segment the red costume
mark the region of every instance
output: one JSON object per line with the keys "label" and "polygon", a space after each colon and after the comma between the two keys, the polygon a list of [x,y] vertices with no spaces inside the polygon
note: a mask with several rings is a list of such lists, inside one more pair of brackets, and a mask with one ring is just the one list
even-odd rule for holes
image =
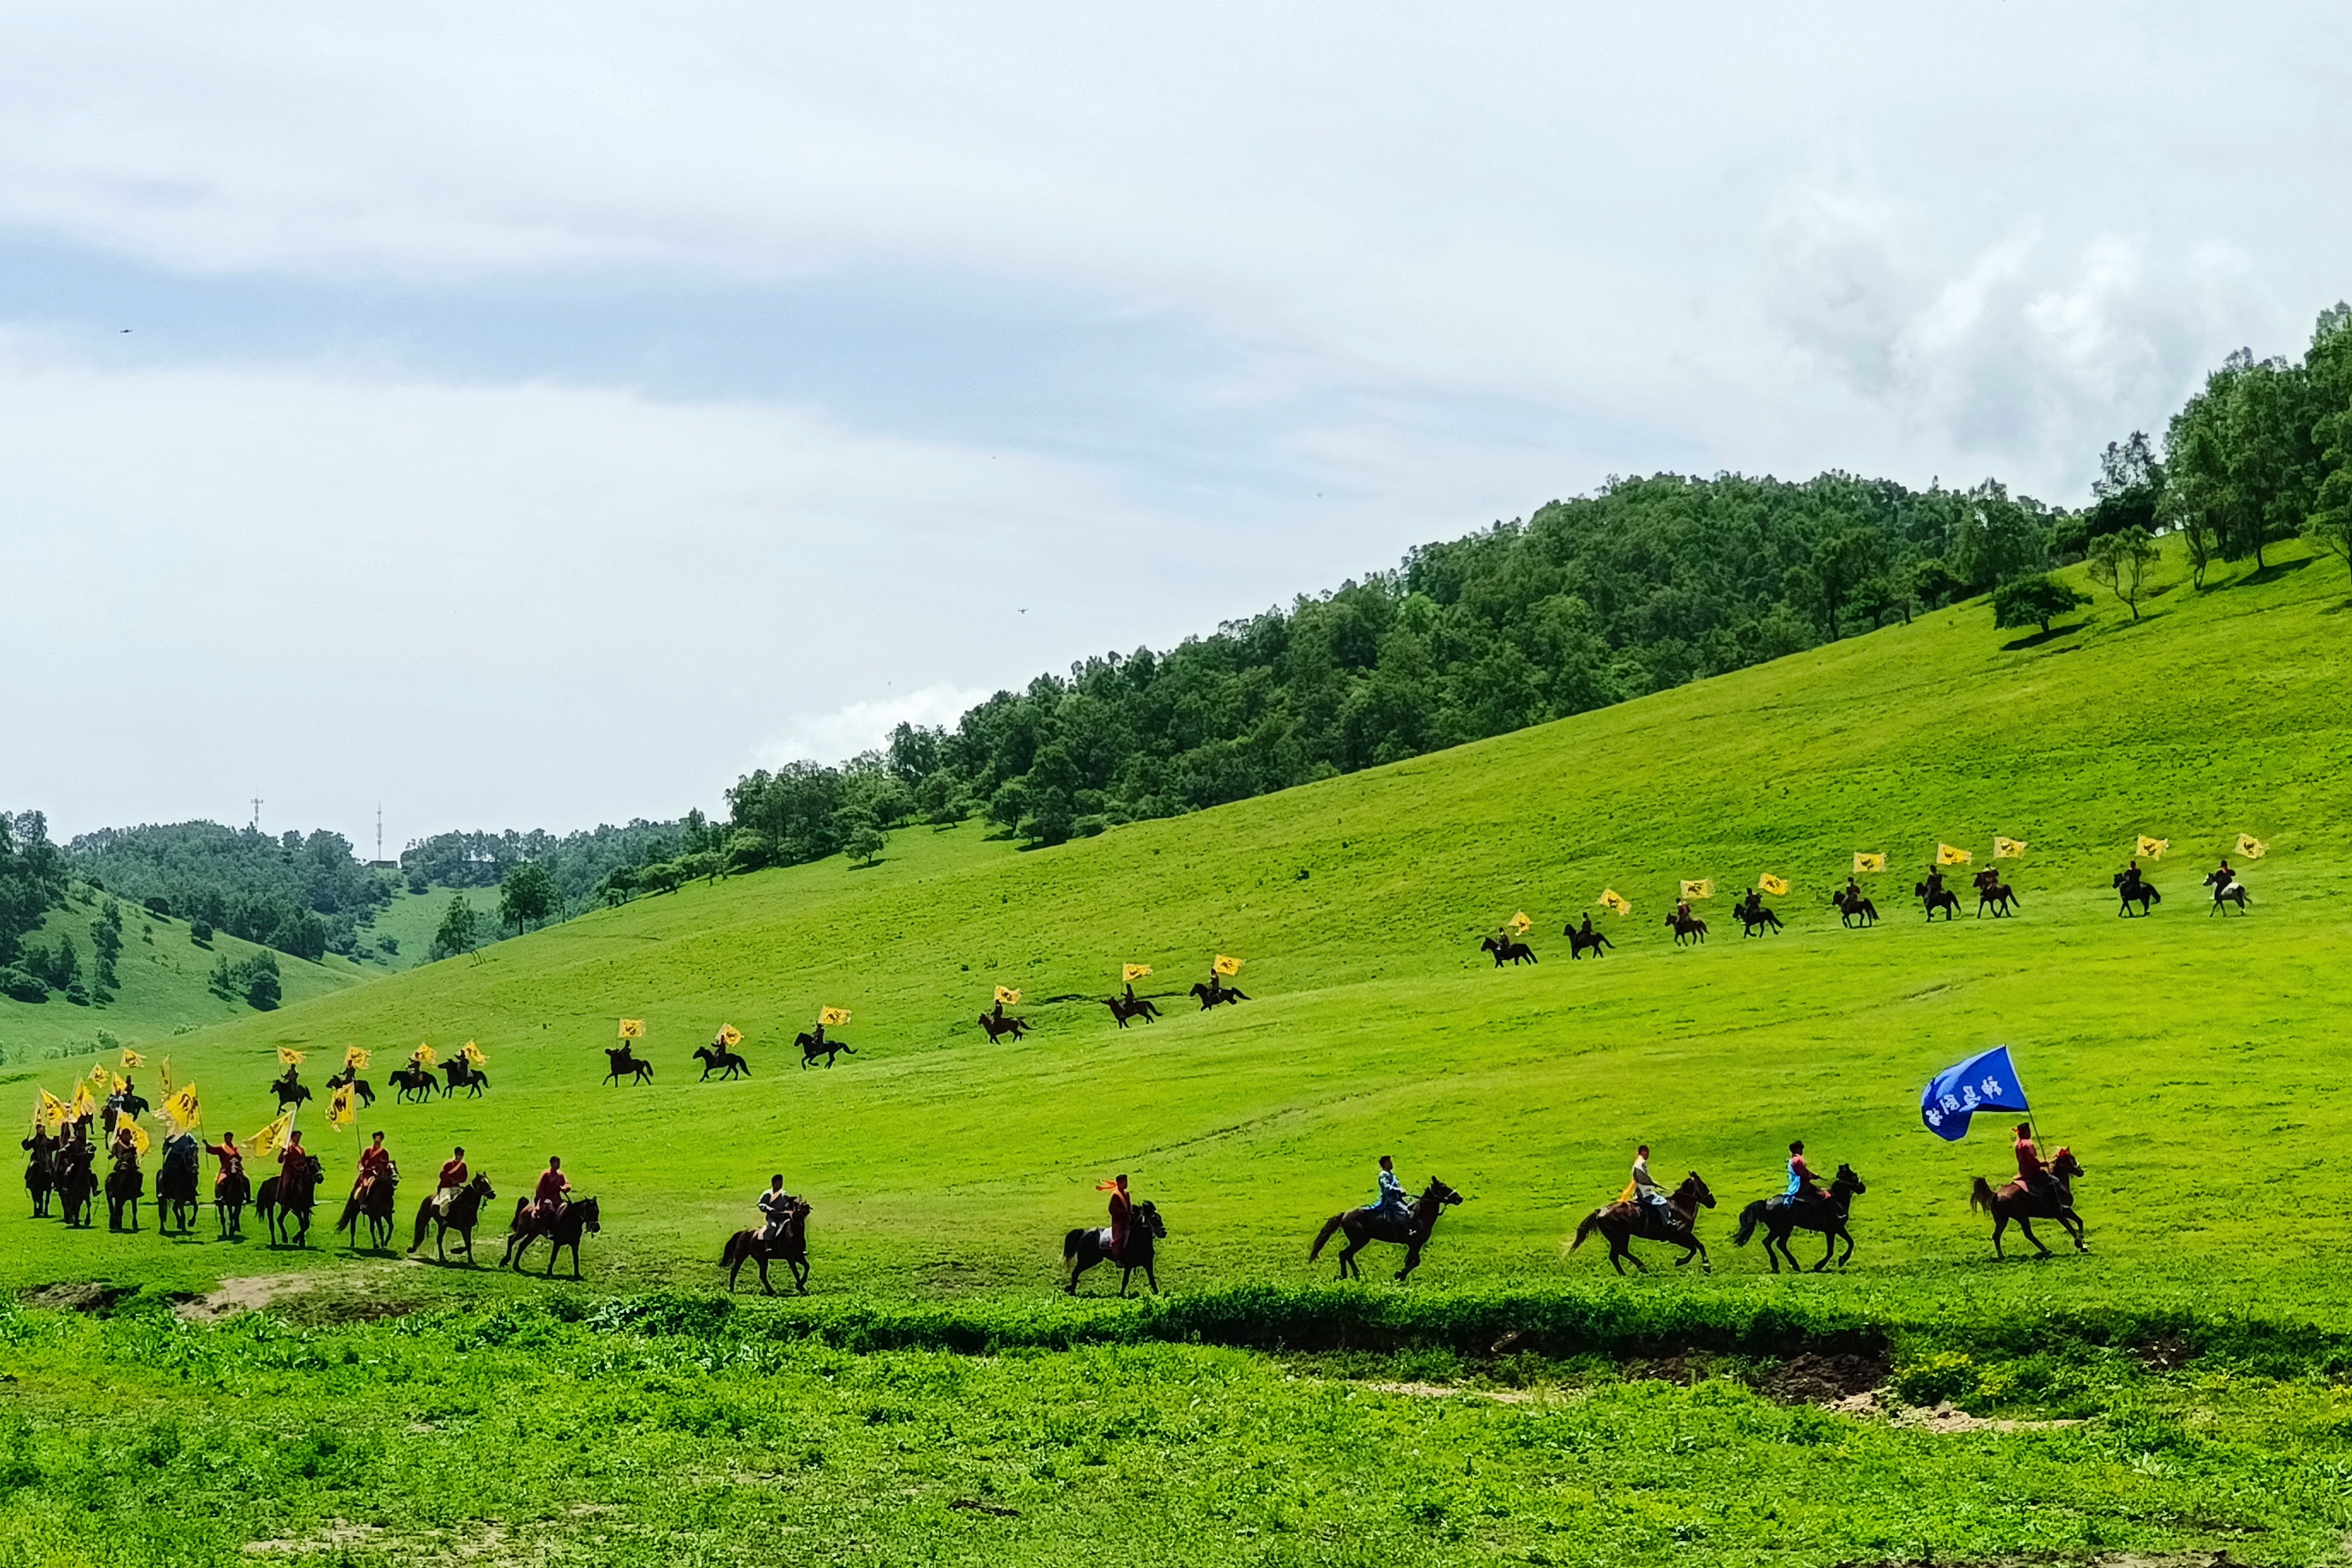
{"label": "red costume", "polygon": [[2030,1136],[2021,1136],[2015,1141],[2014,1151],[2018,1166],[2020,1180],[2030,1186],[2045,1174],[2045,1168],[2040,1157],[2035,1144]]}
{"label": "red costume", "polygon": [[1113,1187],[1108,1202],[1108,1212],[1110,1222],[1110,1248],[1114,1258],[1124,1258],[1131,1225],[1132,1201],[1125,1188]]}
{"label": "red costume", "polygon": [[464,1187],[468,1178],[468,1171],[466,1162],[461,1158],[453,1157],[441,1166],[436,1184],[436,1191]]}
{"label": "red costume", "polygon": [[560,1170],[551,1168],[541,1173],[535,1189],[533,1204],[533,1219],[538,1226],[551,1227],[568,1196],[570,1186],[568,1180]]}
{"label": "red costume", "polygon": [[311,1155],[297,1142],[291,1142],[280,1152],[278,1161],[282,1177],[290,1180],[296,1170],[305,1170]]}

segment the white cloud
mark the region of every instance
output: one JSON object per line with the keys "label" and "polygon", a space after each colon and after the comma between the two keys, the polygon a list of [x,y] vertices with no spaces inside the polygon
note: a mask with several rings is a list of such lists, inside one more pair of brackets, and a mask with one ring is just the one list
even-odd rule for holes
{"label": "white cloud", "polygon": [[781,734],[758,748],[759,763],[771,768],[801,760],[834,763],[884,744],[891,731],[901,722],[919,727],[950,727],[964,711],[993,695],[992,689],[938,683],[904,693],[854,702],[826,712],[793,716]]}

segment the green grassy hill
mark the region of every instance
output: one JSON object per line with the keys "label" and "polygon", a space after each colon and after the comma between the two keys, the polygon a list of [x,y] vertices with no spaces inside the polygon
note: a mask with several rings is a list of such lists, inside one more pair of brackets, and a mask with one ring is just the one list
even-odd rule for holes
{"label": "green grassy hill", "polygon": [[[181,1076],[201,1083],[210,1132],[260,1122],[277,1046],[314,1052],[314,1079],[351,1044],[376,1052],[375,1083],[418,1041],[484,1047],[495,1087],[484,1100],[374,1109],[415,1184],[458,1141],[510,1199],[552,1151],[607,1209],[588,1268],[604,1284],[712,1283],[718,1248],[772,1169],[811,1197],[818,1286],[889,1293],[1053,1289],[1062,1230],[1099,1216],[1097,1179],[1124,1170],[1168,1217],[1162,1288],[1315,1278],[1306,1247],[1321,1217],[1368,1197],[1376,1154],[1472,1194],[1439,1233],[1423,1282],[1589,1280],[1602,1259],[1560,1250],[1577,1215],[1617,1189],[1635,1142],[1652,1142],[1661,1172],[1701,1171],[1723,1201],[1705,1223],[1717,1273],[1655,1288],[2008,1300],[2019,1295],[2261,1305],[2341,1319],[2333,1256],[2352,1235],[2352,1129],[2336,1087],[2352,1061],[2334,1020],[2352,931],[2346,581],[2333,564],[2292,561],[2192,593],[2177,563],[2139,623],[2108,601],[2042,639],[1994,631],[1981,602],[1607,710],[1271,797],[1025,854],[964,826],[900,832],[871,870],[831,861],[638,900],[453,962],[213,1026],[173,1044]],[[1991,1126],[1955,1149],[1919,1128],[1916,1095],[1934,1069],[2001,1042],[2012,1045],[2048,1135],[2081,1152],[2095,1255],[2044,1271],[1995,1268],[1967,1183],[2009,1163]],[[1865,1175],[1854,1277],[1788,1286],[1727,1243],[1738,1206],[1773,1189],[1792,1136]],[[0,1274],[17,1284],[125,1271],[192,1282],[263,1265],[222,1245],[67,1233],[14,1215]],[[1908,887],[1939,840],[1988,856],[1994,833],[2027,840],[2018,918],[1924,926]],[[2269,840],[2248,919],[2209,917],[2197,880],[2241,831]],[[2119,921],[2107,880],[2140,832],[2169,838],[2154,918]],[[1857,849],[1889,853],[1876,930],[1843,931],[1824,902]],[[1572,964],[1559,932],[1608,886],[1634,900],[1610,956]],[[618,1016],[647,1019],[660,1078],[651,1089],[598,1086]],[[1120,1032],[1100,1005],[1124,960],[1152,963],[1166,1017]],[[1742,942],[1729,896],[1763,871],[1790,879],[1783,935]],[[854,1058],[804,1072],[786,1052],[821,1005],[851,1007]],[[1660,926],[1679,878],[1714,878],[1711,942],[1678,951]],[[1179,994],[1218,952],[1242,955],[1248,1005],[1198,1016]],[[687,1053],[725,1022],[745,1030],[752,1079],[698,1085]],[[1534,916],[1539,966],[1496,972],[1475,943],[1516,910]],[[1021,987],[1034,1038],[992,1047],[973,1022],[997,983]],[[331,1182],[350,1171],[349,1141],[330,1145]],[[323,1244],[301,1267],[352,1268]]]}

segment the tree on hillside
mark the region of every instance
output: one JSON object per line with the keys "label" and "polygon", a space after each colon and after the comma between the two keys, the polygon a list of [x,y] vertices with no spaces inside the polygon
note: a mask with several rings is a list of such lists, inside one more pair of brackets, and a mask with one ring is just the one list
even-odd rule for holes
{"label": "tree on hillside", "polygon": [[2315,508],[2301,531],[2316,549],[2331,553],[2352,568],[2352,307],[2340,304],[2322,315],[2308,361],[2316,404],[2323,411],[2314,425],[2314,441],[2321,449],[2321,480],[2315,498]]}
{"label": "tree on hillside", "polygon": [[886,836],[878,826],[868,824],[853,829],[845,845],[845,851],[854,864],[870,866],[877,862],[887,844]]}
{"label": "tree on hillside", "polygon": [[1996,589],[1992,596],[1996,629],[2037,626],[2046,636],[2053,616],[2090,602],[2087,597],[2047,574],[2015,579]]}
{"label": "tree on hillside", "polygon": [[2138,619],[2137,601],[2143,596],[2145,577],[2149,567],[2161,554],[2151,536],[2137,528],[2129,528],[2093,539],[2088,549],[2089,573],[2094,580],[2105,585],[2130,608],[2135,620]]}
{"label": "tree on hillside", "polygon": [[534,921],[543,923],[555,914],[557,907],[556,889],[545,868],[535,862],[524,862],[509,872],[500,888],[500,916],[502,922],[521,932]]}
{"label": "tree on hillside", "polygon": [[453,895],[437,929],[428,956],[436,960],[472,951],[478,942],[478,925],[477,913],[462,894]]}
{"label": "tree on hillside", "polygon": [[0,810],[0,967],[15,963],[21,939],[38,929],[47,911],[65,901],[67,869],[58,848],[47,840],[46,818],[38,811],[13,815]]}

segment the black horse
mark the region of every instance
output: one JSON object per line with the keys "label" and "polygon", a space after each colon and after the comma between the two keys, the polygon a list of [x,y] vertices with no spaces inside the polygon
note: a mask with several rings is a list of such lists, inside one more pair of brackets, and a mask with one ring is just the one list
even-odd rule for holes
{"label": "black horse", "polygon": [[1140,1018],[1148,1023],[1160,1016],[1159,1011],[1149,998],[1133,996],[1130,992],[1129,996],[1107,998],[1105,1004],[1110,1010],[1119,1027],[1123,1030],[1131,1019]]}
{"label": "black horse", "polygon": [[1711,1272],[1711,1261],[1694,1230],[1698,1208],[1713,1208],[1717,1202],[1700,1176],[1694,1171],[1664,1204],[1628,1200],[1608,1204],[1591,1212],[1580,1223],[1568,1249],[1572,1252],[1595,1230],[1610,1243],[1609,1261],[1621,1276],[1628,1260],[1639,1270],[1646,1272],[1646,1267],[1627,1245],[1633,1239],[1660,1241],[1682,1247],[1685,1255],[1675,1260],[1677,1268],[1697,1258],[1704,1272]]}
{"label": "black horse", "polygon": [[775,1293],[770,1281],[768,1264],[779,1258],[787,1263],[798,1292],[806,1295],[810,1272],[807,1261],[805,1226],[812,1206],[804,1200],[795,1198],[775,1239],[763,1240],[761,1229],[743,1229],[731,1236],[722,1252],[721,1265],[728,1268],[730,1293],[736,1289],[740,1268],[747,1262],[756,1262],[762,1291],[770,1295]]}
{"label": "black horse", "polygon": [[1481,949],[1493,956],[1496,969],[1504,967],[1507,963],[1515,965],[1521,963],[1534,963],[1538,961],[1529,946],[1508,937],[1490,937],[1482,940]]}
{"label": "black horse", "polygon": [[423,1200],[416,1214],[414,1240],[408,1250],[412,1255],[421,1248],[428,1223],[436,1226],[436,1261],[446,1263],[446,1236],[451,1229],[459,1232],[467,1267],[474,1267],[473,1234],[485,1204],[497,1196],[486,1174],[477,1174],[453,1194],[446,1208],[437,1203],[438,1193]]}
{"label": "black horse", "polygon": [[[127,1148],[113,1156],[113,1168],[105,1179],[104,1191],[109,1205],[110,1232],[139,1230],[138,1209],[144,1189],[144,1181],[135,1150]],[[127,1210],[129,1225],[123,1224]]]}
{"label": "black horse", "polygon": [[604,1047],[610,1064],[608,1072],[601,1081],[617,1084],[625,1078],[637,1083],[652,1083],[654,1076],[653,1064],[647,1059],[635,1057],[631,1045],[625,1043],[617,1047]]}
{"label": "black horse", "polygon": [[1842,925],[1851,929],[1858,922],[1866,927],[1874,924],[1878,917],[1873,901],[1856,890],[1850,893],[1843,891],[1832,894],[1831,903],[1841,912]]}
{"label": "black horse", "polygon": [[101,1124],[104,1133],[110,1138],[117,1126],[124,1120],[135,1121],[147,1114],[152,1108],[147,1100],[127,1087],[109,1096],[103,1107]]}
{"label": "black horse", "polygon": [[1224,985],[1219,977],[1213,974],[1208,982],[1195,984],[1189,992],[1199,1001],[1201,1011],[1207,1011],[1218,1005],[1250,1000],[1238,987]]}
{"label": "black horse", "polygon": [[336,1232],[351,1231],[353,1249],[359,1247],[358,1225],[363,1218],[368,1227],[370,1247],[379,1251],[387,1249],[395,1233],[396,1179],[388,1174],[376,1180],[363,1198],[355,1191],[348,1199],[335,1227]]}
{"label": "black horse", "polygon": [[159,1234],[170,1234],[175,1227],[179,1235],[190,1234],[199,1207],[200,1150],[193,1135],[184,1135],[166,1140],[163,1158],[155,1178],[154,1199],[158,1215]]}
{"label": "black horse", "polygon": [[2119,916],[2129,915],[2135,903],[2139,906],[2138,912],[2142,917],[2148,913],[2151,905],[2161,901],[2161,893],[2142,877],[2135,868],[2116,874],[2112,883],[2119,897]]}
{"label": "black horse", "polygon": [[1586,916],[1580,928],[1574,926],[1564,928],[1563,933],[1571,943],[1571,961],[1580,959],[1589,950],[1596,958],[1613,945],[1604,933],[1593,928],[1590,916]]}
{"label": "black horse", "polygon": [[2011,888],[2000,880],[1998,868],[1989,868],[1977,874],[1972,881],[1980,898],[1976,918],[1981,919],[1987,908],[1990,907],[1996,918],[2005,918],[2014,909],[2021,909],[2021,901]]}
{"label": "black horse", "polygon": [[215,1178],[212,1201],[215,1207],[219,1237],[224,1240],[242,1240],[241,1219],[243,1209],[252,1202],[253,1191],[249,1179],[239,1169],[233,1173],[226,1173]]}
{"label": "black horse", "polygon": [[1018,1042],[1033,1028],[1024,1018],[1003,1016],[1000,1010],[979,1015],[978,1021],[992,1044],[1008,1037]]}
{"label": "black horse", "polygon": [[1133,1271],[1139,1268],[1146,1272],[1148,1287],[1156,1296],[1155,1241],[1165,1238],[1168,1231],[1153,1203],[1146,1201],[1135,1205],[1129,1229],[1127,1247],[1122,1255],[1112,1252],[1108,1227],[1073,1229],[1066,1234],[1064,1258],[1066,1293],[1076,1295],[1079,1276],[1097,1264],[1108,1261],[1122,1268],[1121,1297],[1126,1296]]}
{"label": "black horse", "polygon": [[748,1063],[743,1057],[731,1051],[722,1042],[715,1041],[709,1045],[696,1049],[693,1055],[704,1064],[700,1081],[708,1080],[714,1071],[720,1073],[723,1082],[740,1076],[750,1076]]}
{"label": "black horse", "polygon": [[568,1202],[550,1230],[525,1218],[530,1204],[528,1198],[520,1199],[500,1266],[512,1266],[520,1273],[524,1254],[532,1241],[544,1234],[550,1240],[550,1260],[544,1274],[550,1278],[562,1250],[568,1247],[573,1254],[575,1280],[581,1278],[581,1243],[583,1233],[601,1232],[600,1214],[596,1197],[585,1197]]}
{"label": "black horse", "polygon": [[803,1052],[803,1071],[822,1057],[827,1070],[834,1066],[835,1054],[857,1054],[850,1045],[825,1037],[824,1028],[821,1025],[813,1034],[804,1032],[797,1035],[794,1043]]}
{"label": "black horse", "polygon": [[1927,882],[1915,883],[1915,897],[1920,900],[1925,907],[1927,919],[1932,921],[1938,910],[1942,911],[1948,922],[1956,917],[1958,902],[1957,895],[1949,889],[1940,887],[1932,887]]}
{"label": "black horse", "polygon": [[1349,1240],[1339,1255],[1339,1279],[1362,1278],[1355,1256],[1374,1241],[1406,1246],[1407,1257],[1394,1279],[1402,1284],[1418,1266],[1423,1252],[1445,1208],[1462,1204],[1464,1196],[1441,1181],[1433,1179],[1422,1195],[1412,1204],[1403,1222],[1366,1206],[1338,1213],[1325,1223],[1310,1249],[1310,1262],[1316,1259],[1333,1235],[1344,1232]]}
{"label": "black horse", "polygon": [[388,1076],[395,1089],[395,1103],[403,1102],[412,1100],[422,1101],[431,1099],[437,1085],[431,1069],[414,1060]]}
{"label": "black horse", "polygon": [[68,1226],[86,1227],[94,1223],[94,1205],[100,1184],[93,1167],[97,1152],[87,1137],[88,1121],[83,1121],[83,1133],[61,1146],[56,1156],[55,1193],[62,1207],[62,1217]]}
{"label": "black horse", "polygon": [[324,1178],[320,1159],[305,1151],[305,1158],[262,1183],[254,1205],[269,1230],[272,1245],[291,1245],[307,1247],[307,1237],[315,1205],[316,1189]]}
{"label": "black horse", "polygon": [[461,1055],[442,1061],[438,1066],[447,1080],[443,1098],[452,1098],[461,1087],[469,1090],[469,1098],[479,1098],[491,1082],[486,1072],[475,1067]]}
{"label": "black horse", "polygon": [[1706,938],[1707,927],[1704,920],[1677,909],[1667,916],[1664,923],[1675,932],[1675,945],[1683,945],[1687,942],[1703,945]]}
{"label": "black horse", "polygon": [[1743,924],[1743,937],[1759,936],[1782,930],[1783,926],[1772,910],[1763,905],[1759,896],[1752,892],[1744,901],[1735,907],[1734,914]]}
{"label": "black horse", "polygon": [[2208,913],[2225,912],[2228,905],[2234,903],[2240,913],[2248,912],[2248,894],[2243,885],[2231,875],[2225,879],[2224,872],[2217,870],[2205,878],[2205,885],[2212,890],[2212,905]]}
{"label": "black horse", "polygon": [[352,1089],[356,1104],[362,1109],[371,1108],[377,1097],[367,1080],[358,1079],[356,1068],[347,1067],[328,1079],[325,1085],[331,1091],[348,1086]]}
{"label": "black horse", "polygon": [[290,1066],[282,1077],[272,1081],[270,1086],[277,1098],[278,1109],[282,1111],[290,1106],[298,1106],[313,1099],[310,1090],[299,1081],[298,1069]]}
{"label": "black horse", "polygon": [[1815,1273],[1825,1269],[1843,1241],[1843,1255],[1836,1259],[1841,1269],[1852,1258],[1854,1244],[1847,1227],[1851,1199],[1867,1189],[1850,1165],[1841,1164],[1831,1184],[1827,1203],[1807,1194],[1786,1205],[1760,1199],[1750,1204],[1742,1213],[1734,1245],[1744,1247],[1760,1225],[1766,1231],[1765,1251],[1775,1273],[1780,1271],[1781,1258],[1786,1258],[1792,1272],[1801,1267],[1787,1246],[1790,1234],[1801,1228],[1823,1233],[1828,1244],[1823,1258],[1811,1268]]}
{"label": "black horse", "polygon": [[56,1187],[57,1165],[57,1142],[46,1130],[37,1127],[31,1136],[21,1141],[20,1146],[28,1152],[28,1161],[24,1181],[33,1204],[33,1217],[46,1217],[49,1215],[51,1196]]}

